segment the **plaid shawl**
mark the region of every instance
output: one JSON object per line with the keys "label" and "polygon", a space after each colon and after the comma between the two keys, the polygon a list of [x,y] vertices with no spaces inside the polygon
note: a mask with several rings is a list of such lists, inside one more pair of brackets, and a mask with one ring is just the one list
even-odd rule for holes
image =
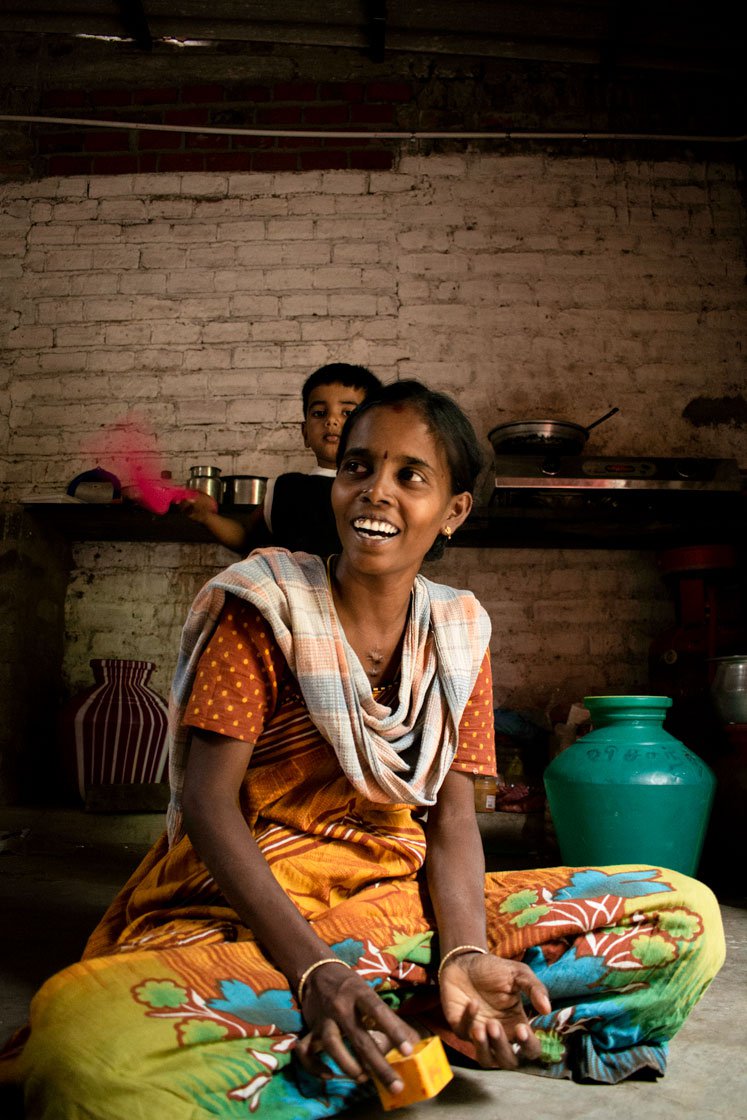
{"label": "plaid shawl", "polygon": [[456,753],[460,720],[475,683],[490,637],[490,619],[473,594],[416,577],[402,653],[399,705],[393,711],[374,700],[367,675],[345,637],[336,614],[324,563],[319,557],[278,548],[259,549],[209,581],[196,596],[183,630],[181,646],[169,703],[169,770],[171,794],[167,823],[171,844],[181,835],[181,796],[192,728],[183,726],[184,711],[191,693],[199,659],[216,626],[228,592],[254,604],[271,627],[279,647],[299,685],[313,723],[335,751],[344,774],[359,793],[374,802],[432,805]]}

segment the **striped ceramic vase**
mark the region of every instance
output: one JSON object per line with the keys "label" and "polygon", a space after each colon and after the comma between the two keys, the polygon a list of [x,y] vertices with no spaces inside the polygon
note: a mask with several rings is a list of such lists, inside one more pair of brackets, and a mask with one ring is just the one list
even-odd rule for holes
{"label": "striped ceramic vase", "polygon": [[167,704],[147,683],[156,665],[147,661],[109,658],[90,660],[96,684],[71,700],[63,715],[64,737],[68,768],[74,774],[80,796],[85,799],[86,791],[93,787],[162,781],[167,761],[166,750]]}

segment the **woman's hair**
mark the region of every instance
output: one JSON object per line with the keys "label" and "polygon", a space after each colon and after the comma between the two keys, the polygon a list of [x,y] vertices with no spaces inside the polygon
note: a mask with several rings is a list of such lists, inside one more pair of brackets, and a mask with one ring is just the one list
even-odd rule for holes
{"label": "woman's hair", "polygon": [[[385,385],[369,394],[349,416],[342,429],[338,446],[337,461],[339,467],[346,450],[351,431],[360,417],[373,408],[405,404],[419,411],[427,427],[445,454],[449,469],[452,495],[467,492],[472,494],[479,475],[485,464],[483,453],[475,431],[469,419],[452,398],[445,394],[431,389],[416,380],[402,380]],[[433,560],[442,557],[447,539],[439,533],[424,560]]]}

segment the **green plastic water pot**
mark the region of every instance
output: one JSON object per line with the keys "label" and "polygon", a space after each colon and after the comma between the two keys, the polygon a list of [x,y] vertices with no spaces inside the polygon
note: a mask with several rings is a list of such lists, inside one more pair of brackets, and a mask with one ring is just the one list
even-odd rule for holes
{"label": "green plastic water pot", "polygon": [[662,727],[672,699],[661,696],[588,696],[583,701],[590,714],[592,730],[552,760],[543,775],[549,806],[564,863],[573,866],[643,863],[669,868],[692,876],[697,870],[717,782],[705,762]]}

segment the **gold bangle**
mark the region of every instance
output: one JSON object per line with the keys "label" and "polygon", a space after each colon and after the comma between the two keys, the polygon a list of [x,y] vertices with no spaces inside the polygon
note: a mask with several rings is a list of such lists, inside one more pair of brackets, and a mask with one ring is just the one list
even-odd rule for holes
{"label": "gold bangle", "polygon": [[484,955],[489,954],[487,949],[476,945],[468,944],[464,944],[452,948],[442,959],[439,965],[437,973],[437,981],[440,983],[442,971],[452,958],[469,953],[475,952]]}
{"label": "gold bangle", "polygon": [[323,965],[332,964],[337,964],[349,969],[352,967],[337,957],[318,960],[308,967],[299,979],[297,987],[297,1002],[300,1008],[303,998],[304,989],[308,980],[314,971]]}

